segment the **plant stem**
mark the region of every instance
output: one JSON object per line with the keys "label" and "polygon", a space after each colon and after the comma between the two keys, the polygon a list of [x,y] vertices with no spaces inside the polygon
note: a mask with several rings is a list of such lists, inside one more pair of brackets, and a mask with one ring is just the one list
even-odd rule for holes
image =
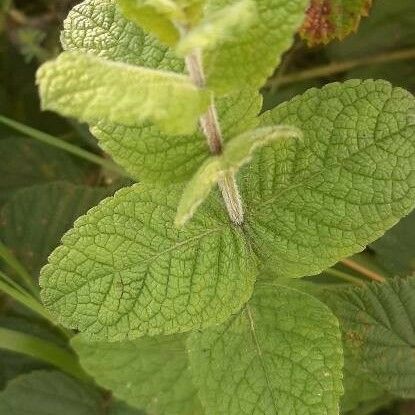
{"label": "plant stem", "polygon": [[111,161],[107,160],[81,148],[68,143],[53,136],[32,128],[3,116],[0,115],[0,122],[9,127],[24,134],[29,137],[37,140],[65,151],[78,157],[98,165],[117,174],[125,177],[129,177],[124,170]]}
{"label": "plant stem", "polygon": [[62,370],[68,374],[83,381],[88,380],[87,376],[80,366],[75,355],[69,351],[52,343],[27,334],[4,328],[0,328],[0,348],[19,353],[41,360],[54,366]]}
{"label": "plant stem", "polygon": [[346,273],[333,268],[329,268],[324,271],[324,272],[328,274],[348,282],[360,287],[365,287],[365,283],[361,280],[353,276]]}
{"label": "plant stem", "polygon": [[18,275],[26,286],[33,294],[37,299],[39,296],[38,288],[35,284],[31,276],[25,268],[4,244],[0,240],[0,258],[2,258],[6,264],[10,266]]}
{"label": "plant stem", "polygon": [[[232,172],[228,172],[225,177],[219,180],[218,184],[220,189],[230,218],[233,223],[239,225],[243,223],[244,217],[242,203],[235,176]],[[220,155],[222,152],[223,142],[222,135],[213,95],[210,104],[206,113],[201,116],[199,121],[202,130],[207,140],[210,150],[213,155]],[[189,75],[193,82],[197,87],[202,88],[206,85],[201,56],[200,51],[195,51],[186,57],[186,65]]]}
{"label": "plant stem", "polygon": [[345,259],[341,261],[343,265],[344,265],[360,273],[370,279],[382,283],[386,281],[386,279],[382,276],[374,271],[369,269],[362,265],[351,259]]}
{"label": "plant stem", "polygon": [[285,75],[278,76],[275,78],[269,80],[265,87],[267,89],[276,88],[276,87],[310,79],[327,77],[335,74],[348,71],[360,67],[396,61],[415,59],[415,49],[407,49],[383,53],[364,58],[360,58],[342,62],[334,62],[327,65],[318,66],[313,68],[300,71]]}

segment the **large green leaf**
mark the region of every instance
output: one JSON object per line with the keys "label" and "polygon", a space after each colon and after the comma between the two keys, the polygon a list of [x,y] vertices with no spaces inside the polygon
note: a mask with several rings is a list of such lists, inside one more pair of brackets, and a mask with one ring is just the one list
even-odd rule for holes
{"label": "large green leaf", "polygon": [[99,394],[89,387],[84,386],[80,384],[72,378],[59,372],[51,371],[36,371],[29,374],[22,375],[9,382],[5,390],[0,393],[0,413],[12,415],[48,415],[56,413],[62,415],[100,415],[101,413]]}
{"label": "large green leaf", "polygon": [[77,52],[64,52],[55,60],[45,64],[37,71],[37,82],[40,88],[40,94],[43,108],[59,112],[64,115],[75,117],[82,121],[93,123],[103,120],[110,122],[121,123],[127,126],[137,126],[149,120],[156,124],[164,131],[171,134],[190,134],[195,130],[199,116],[205,111],[209,103],[209,94],[193,85],[188,77],[174,73],[112,62],[104,59]]}
{"label": "large green leaf", "polygon": [[0,221],[2,225],[0,229],[0,238],[4,243],[22,263],[29,272],[37,279],[41,267],[46,264],[48,255],[59,245],[61,237],[73,224],[77,218],[104,198],[114,192],[114,188],[94,188],[86,186],[79,186],[62,182],[55,182],[47,184],[34,186],[19,191],[6,203],[0,213]]}
{"label": "large green leaf", "polygon": [[337,83],[328,85],[320,90],[312,89],[262,116],[262,125],[286,124],[296,127],[303,131],[303,140],[278,141],[257,151],[241,179],[243,199],[248,207],[246,217],[247,231],[254,242],[259,256],[274,265],[277,276],[294,277],[316,274],[340,260],[364,249],[366,245],[379,237],[413,208],[415,200],[415,99],[411,94],[384,81],[360,81],[355,80],[341,84]]}
{"label": "large green leaf", "polygon": [[223,325],[210,328],[202,332],[190,334],[188,344],[192,373],[207,415],[225,414],[230,415],[290,415],[294,414],[315,415],[339,415],[339,399],[342,392],[341,380],[342,358],[340,335],[337,320],[327,307],[316,299],[297,290],[277,285],[260,285],[245,308]]}
{"label": "large green leaf", "polygon": [[251,294],[256,273],[249,245],[245,242],[241,229],[231,226],[222,205],[213,197],[197,214],[191,224],[182,231],[177,231],[173,223],[181,187],[159,188],[154,186],[136,185],[119,191],[114,197],[107,199],[76,222],[74,229],[65,235],[62,245],[51,256],[48,264],[42,271],[41,281],[43,302],[63,325],[78,329],[97,339],[115,340],[132,339],[139,336],[182,332],[224,321],[247,301]]}
{"label": "large green leaf", "polygon": [[136,407],[145,409],[149,413],[155,415],[161,414],[172,415],[200,415],[202,412],[195,387],[193,386],[188,366],[188,360],[185,348],[183,335],[174,336],[146,337],[134,341],[111,343],[106,342],[94,343],[85,342],[80,335],[72,339],[72,345],[80,358],[81,365],[100,385],[110,390],[119,398]]}
{"label": "large green leaf", "polygon": [[372,4],[372,0],[311,0],[311,4],[307,11],[306,18],[300,31],[301,36],[308,41],[309,45],[315,45],[321,43],[327,43],[331,40],[336,39],[342,39],[352,32],[356,30],[362,17],[368,15],[370,8]]}
{"label": "large green leaf", "polygon": [[61,42],[66,51],[78,51],[88,53],[111,60],[157,69],[164,69],[179,72],[183,71],[184,64],[182,59],[175,57],[173,52],[150,35],[144,32],[132,22],[127,20],[116,5],[114,0],[86,0],[72,9],[64,23],[64,29],[61,36]]}
{"label": "large green leaf", "polygon": [[373,283],[362,289],[355,288],[344,291],[333,291],[327,292],[326,301],[340,321],[344,341],[346,346],[358,361],[360,372],[369,377],[371,381],[377,384],[382,388],[397,396],[406,398],[415,397],[415,357],[414,353],[415,341],[415,277],[406,279],[396,279],[383,284]]}

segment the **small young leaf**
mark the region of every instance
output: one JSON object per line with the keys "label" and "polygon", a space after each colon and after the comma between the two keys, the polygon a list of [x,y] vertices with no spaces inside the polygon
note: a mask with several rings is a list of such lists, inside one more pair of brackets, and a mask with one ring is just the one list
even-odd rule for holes
{"label": "small young leaf", "polygon": [[242,0],[215,12],[210,15],[187,33],[177,45],[177,50],[180,55],[184,56],[195,49],[206,50],[211,50],[225,41],[234,40],[245,32],[250,26],[255,24],[256,16],[256,6],[254,1],[250,0]]}
{"label": "small young leaf", "polygon": [[[250,86],[256,88],[260,87],[272,73],[280,61],[282,54],[290,47],[294,35],[301,24],[309,0],[256,0],[257,18],[251,26],[236,38],[231,38],[219,43],[215,49],[205,51],[203,58],[208,85],[219,94],[224,94]],[[234,0],[210,0],[205,9],[206,20],[212,14],[234,3]]]}
{"label": "small young leaf", "polygon": [[266,414],[279,415],[307,414],[314,415],[338,415],[339,411],[338,401],[342,393],[341,377],[342,361],[341,341],[337,320],[327,307],[315,298],[296,290],[282,286],[264,284],[257,287],[252,298],[242,311],[223,324],[189,336],[188,345],[192,374],[207,415],[225,414],[230,415]]}
{"label": "small young leaf", "polygon": [[183,60],[175,56],[172,50],[163,45],[152,36],[146,33],[132,22],[127,20],[116,5],[114,0],[85,0],[71,10],[64,22],[64,29],[61,35],[62,47],[67,51],[77,51],[90,54],[111,60],[154,69],[162,69],[182,73],[184,66]]}
{"label": "small young leaf", "polygon": [[319,90],[313,89],[262,115],[262,125],[269,126],[282,124],[295,126],[303,131],[303,140],[280,140],[255,152],[252,162],[241,170],[241,194],[248,211],[246,217],[247,231],[256,246],[255,250],[264,261],[274,265],[275,273],[280,277],[299,277],[318,273],[342,259],[362,250],[369,243],[378,238],[390,227],[413,209],[415,199],[415,99],[411,94],[384,81],[362,81],[352,80],[342,84],[334,83]]}
{"label": "small young leaf", "polygon": [[186,186],[179,204],[175,222],[177,226],[182,226],[191,218],[198,207],[208,196],[213,187],[228,173],[235,175],[243,165],[250,161],[255,150],[278,139],[297,138],[301,137],[301,133],[298,129],[285,126],[277,126],[273,127],[265,127],[249,131],[233,138],[227,143],[223,152],[220,156],[211,157],[201,166],[195,175]]}
{"label": "small young leaf", "polygon": [[125,17],[132,21],[139,26],[148,32],[156,34],[160,40],[168,45],[173,46],[176,44],[180,37],[179,31],[173,22],[173,18],[179,20],[184,20],[183,13],[178,4],[172,0],[117,0]]}
{"label": "small young leaf", "polygon": [[360,370],[367,375],[382,388],[397,396],[404,398],[415,398],[415,357],[414,353],[415,341],[415,277],[406,279],[396,279],[383,284],[373,283],[362,289],[353,288],[346,291],[328,291],[325,300],[339,319],[343,335],[343,339],[349,349],[360,362]]}
{"label": "small young leaf", "polygon": [[185,231],[178,231],[173,223],[181,187],[160,188],[156,186],[135,185],[124,189],[102,202],[77,221],[74,228],[63,237],[63,245],[56,249],[49,259],[49,264],[41,270],[42,301],[63,325],[79,329],[92,338],[113,341],[136,338],[145,335],[168,334],[202,328],[225,320],[248,300],[252,292],[256,274],[256,264],[249,246],[243,237],[242,230],[231,226],[226,213],[215,195],[205,204]]}
{"label": "small young leaf", "polygon": [[205,91],[197,89],[186,76],[107,61],[90,55],[72,52],[64,52],[54,61],[44,64],[38,71],[37,76],[43,108],[60,112],[64,115],[76,117],[82,121],[93,123],[101,120],[122,123],[128,126],[137,126],[148,120],[154,121],[163,131],[173,134],[190,134],[195,130],[198,118],[208,106],[209,94]]}
{"label": "small young leaf", "polygon": [[110,343],[106,342],[88,343],[81,336],[77,336],[71,340],[72,345],[79,356],[81,365],[95,380],[98,384],[112,391],[115,396],[135,407],[144,409],[150,414],[179,415],[198,415],[203,413],[188,367],[188,359],[185,347],[183,334],[174,336],[146,337],[134,341]]}
{"label": "small young leaf", "polygon": [[307,40],[310,46],[316,45],[321,43],[325,44],[334,39],[342,39],[352,32],[356,30],[360,22],[361,18],[368,15],[370,8],[372,4],[372,0],[311,0],[311,3],[307,11],[306,18],[300,30],[300,35]]}
{"label": "small young leaf", "polygon": [[91,387],[80,384],[72,378],[57,371],[35,371],[31,373],[19,376],[8,383],[6,389],[0,393],[0,413],[6,415],[27,415],[31,414],[42,415],[58,414],[63,415],[100,415],[102,412],[100,399],[100,395]]}

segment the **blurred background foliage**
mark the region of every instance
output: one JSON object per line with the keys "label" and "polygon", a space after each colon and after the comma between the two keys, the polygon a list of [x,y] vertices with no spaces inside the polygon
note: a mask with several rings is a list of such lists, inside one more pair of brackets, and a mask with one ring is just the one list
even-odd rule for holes
{"label": "blurred background foliage", "polygon": [[[0,121],[0,269],[12,276],[19,274],[19,265],[23,266],[28,277],[36,281],[40,268],[46,261],[48,254],[58,245],[60,238],[77,217],[128,180],[101,166],[52,146],[31,138],[46,133],[68,144],[105,158],[90,135],[86,126],[52,113],[41,111],[35,81],[35,71],[41,63],[60,53],[59,32],[66,14],[79,0],[0,0],[0,115],[19,122],[15,129]],[[330,82],[356,78],[382,78],[415,93],[415,0],[374,0],[369,17],[364,18],[357,31],[342,41],[334,41],[327,45],[310,47],[298,36],[293,46],[285,55],[283,62],[263,88],[264,111],[312,87],[319,87]],[[326,279],[346,272],[360,279],[368,270],[387,277],[412,275],[415,269],[415,216],[413,213],[361,254],[327,272]],[[0,294],[0,326],[16,329],[59,344],[66,343],[58,331],[7,297]],[[367,390],[367,400],[357,408],[354,404],[350,414],[415,415],[415,402],[400,402],[367,385],[354,385],[358,393]],[[10,352],[0,352],[0,390],[4,388],[9,380],[20,374],[49,367],[39,361]],[[36,129],[23,131],[22,125]]]}

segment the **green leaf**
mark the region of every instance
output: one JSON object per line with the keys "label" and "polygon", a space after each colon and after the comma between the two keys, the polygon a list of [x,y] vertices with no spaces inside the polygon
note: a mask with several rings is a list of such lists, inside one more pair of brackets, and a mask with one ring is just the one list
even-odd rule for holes
{"label": "green leaf", "polygon": [[241,196],[249,208],[246,217],[248,235],[255,244],[255,250],[263,261],[273,265],[278,277],[299,277],[318,273],[342,259],[362,250],[369,243],[378,238],[413,208],[415,197],[415,99],[411,94],[384,81],[353,81],[334,83],[319,90],[312,89],[262,116],[262,126],[283,124],[295,126],[303,131],[303,140],[288,140],[278,141],[257,151],[251,163],[241,171]]}
{"label": "green leaf", "polygon": [[[154,125],[147,123],[140,127],[129,127],[119,124],[101,122],[92,127],[92,132],[99,140],[101,146],[106,151],[122,166],[132,175],[144,181],[165,183],[174,182],[180,182],[192,177],[200,166],[209,156],[209,148],[204,135],[200,132],[190,135],[185,135],[170,137],[162,133]],[[218,113],[225,142],[232,137],[250,128],[254,128],[258,122],[257,115],[261,106],[261,98],[258,92],[247,89],[237,94],[218,100]]]}
{"label": "green leaf", "polygon": [[29,374],[22,375],[9,382],[5,390],[0,393],[0,413],[4,414],[27,415],[48,415],[52,414],[69,415],[99,415],[103,413],[100,407],[100,395],[92,389],[80,384],[72,378],[59,372],[51,371],[36,371]]}
{"label": "green leaf", "polygon": [[182,11],[178,5],[172,0],[117,0],[124,15],[130,20],[148,32],[156,34],[159,39],[168,45],[175,45],[179,39],[180,35],[179,31],[173,22],[172,18],[182,17]]}
{"label": "green leaf", "polygon": [[350,289],[342,291],[331,291],[327,292],[325,301],[332,309],[340,321],[344,342],[351,352],[359,362],[360,371],[367,375],[374,382],[384,389],[397,396],[405,398],[415,398],[415,357],[414,353],[415,341],[415,277],[407,279],[395,279],[384,284],[373,283],[362,289]]}
{"label": "green leaf", "polygon": [[311,4],[307,11],[306,18],[300,30],[300,35],[306,40],[310,46],[316,45],[321,43],[325,44],[334,39],[342,39],[352,32],[356,30],[360,22],[361,18],[368,15],[372,4],[372,0],[311,0]]}
{"label": "green leaf", "polygon": [[327,307],[316,299],[297,290],[277,285],[259,285],[252,298],[245,308],[223,325],[207,329],[203,332],[191,334],[188,341],[189,354],[193,377],[199,390],[199,395],[208,415],[225,414],[229,415],[262,414],[288,415],[297,414],[318,415],[322,414],[339,415],[338,403],[342,390],[341,381],[342,357],[340,335],[337,320]]}
{"label": "green leaf", "polygon": [[177,226],[183,226],[193,215],[196,210],[200,205],[208,196],[215,185],[229,173],[235,175],[244,164],[248,163],[251,159],[255,150],[276,140],[292,138],[300,138],[302,134],[299,130],[285,126],[277,126],[273,127],[266,127],[248,131],[231,139],[226,145],[223,152],[220,156],[211,157],[201,166],[195,175],[188,183],[185,188],[177,210],[177,214],[175,222]]}
{"label": "green leaf", "polygon": [[102,120],[124,124],[128,126],[136,126],[147,120],[154,122],[164,131],[171,134],[191,134],[196,128],[198,118],[208,106],[210,94],[195,87],[187,77],[182,75],[112,62],[86,54],[71,52],[65,52],[56,59],[43,65],[37,72],[37,81],[39,85],[43,108],[59,112],[64,115],[76,117],[82,121],[93,123]]}
{"label": "green leaf", "polygon": [[178,231],[173,224],[177,203],[182,189],[177,187],[161,188],[156,186],[136,185],[120,191],[113,197],[107,199],[76,222],[75,227],[64,236],[62,245],[49,257],[49,264],[41,271],[42,298],[44,303],[62,324],[84,331],[91,338],[113,341],[136,338],[140,336],[183,332],[224,321],[247,301],[252,292],[256,271],[250,248],[244,239],[241,229],[230,226],[228,217],[221,204],[213,197],[198,213],[186,230]]}
{"label": "green leaf", "polygon": [[196,415],[202,413],[196,390],[192,383],[191,374],[188,368],[188,360],[185,348],[183,334],[174,336],[146,337],[134,341],[117,343],[102,342],[98,343],[88,343],[80,336],[75,337],[71,343],[80,358],[81,365],[96,381],[100,385],[112,391],[115,396],[136,407],[145,409],[149,414],[184,415]]}
{"label": "green leaf", "polygon": [[64,23],[64,29],[61,36],[61,41],[64,49],[68,51],[77,51],[91,54],[107,59],[155,69],[164,69],[176,72],[183,72],[184,64],[183,60],[175,56],[172,50],[163,45],[152,36],[146,33],[132,22],[127,20],[116,5],[115,0],[86,0],[72,9]]}
{"label": "green leaf", "polygon": [[114,192],[114,188],[94,188],[86,186],[78,186],[62,182],[54,182],[49,184],[34,186],[19,191],[6,203],[0,213],[0,221],[2,225],[0,229],[0,238],[5,244],[23,264],[33,277],[37,279],[41,267],[46,264],[48,256],[59,244],[61,238],[66,231],[71,228],[76,219],[101,200]]}
{"label": "green leaf", "polygon": [[412,275],[415,271],[415,242],[414,238],[415,226],[415,210],[409,215],[403,219],[383,236],[372,244],[371,247],[374,251],[376,255],[376,260],[392,274],[401,276]]}
{"label": "green leaf", "polygon": [[[280,61],[282,55],[292,44],[293,36],[303,20],[305,11],[309,0],[256,0],[257,21],[240,35],[236,39],[232,38],[224,40],[215,48],[204,53],[204,64],[208,85],[221,95],[250,86],[256,88],[260,87],[273,72]],[[209,0],[205,12],[206,19],[218,11],[230,5],[235,4],[235,0]]]}
{"label": "green leaf", "polygon": [[246,30],[256,23],[257,12],[255,2],[251,0],[243,0],[230,5],[213,13],[185,34],[177,45],[177,51],[180,55],[184,56],[196,49],[205,50],[212,50],[225,41],[230,40],[235,40],[239,36],[243,35]]}
{"label": "green leaf", "polygon": [[0,202],[7,200],[16,190],[38,184],[54,180],[67,180],[76,183],[81,183],[85,178],[85,173],[81,167],[76,164],[72,158],[63,152],[49,147],[43,144],[19,137],[9,137],[0,140],[0,153],[2,156],[2,161],[0,165]]}

